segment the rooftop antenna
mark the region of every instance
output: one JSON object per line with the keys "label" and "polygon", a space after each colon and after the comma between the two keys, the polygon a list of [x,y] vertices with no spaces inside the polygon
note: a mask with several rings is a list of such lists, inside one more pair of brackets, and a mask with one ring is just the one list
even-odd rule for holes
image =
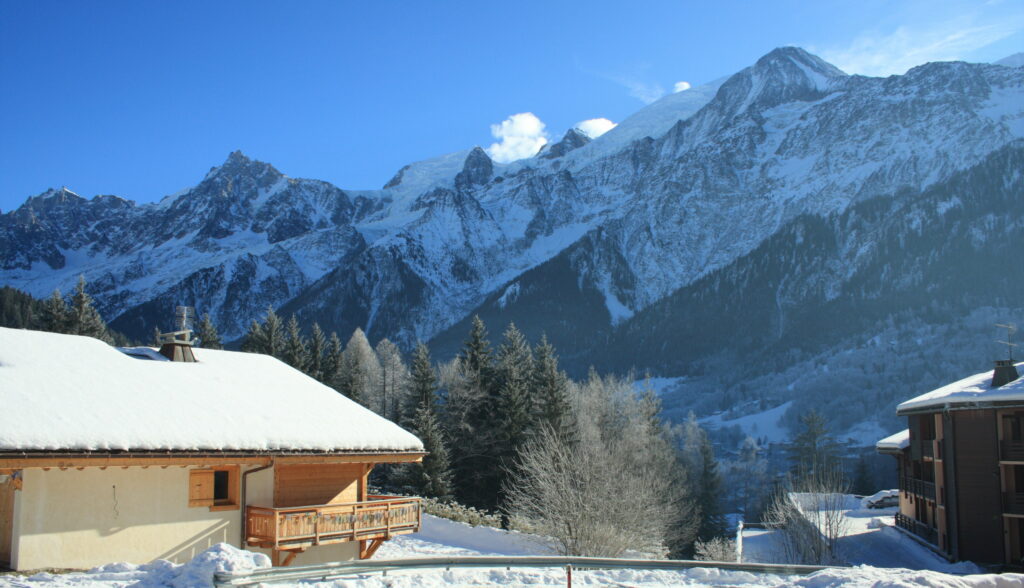
{"label": "rooftop antenna", "polygon": [[1013,362],[1012,351],[1013,353],[1013,348],[1017,346],[1017,344],[1012,343],[1012,336],[1017,330],[1015,323],[1009,323],[1005,324],[996,324],[995,327],[1006,329],[1006,341],[997,340],[996,342],[1007,346],[1008,356],[1008,361]]}

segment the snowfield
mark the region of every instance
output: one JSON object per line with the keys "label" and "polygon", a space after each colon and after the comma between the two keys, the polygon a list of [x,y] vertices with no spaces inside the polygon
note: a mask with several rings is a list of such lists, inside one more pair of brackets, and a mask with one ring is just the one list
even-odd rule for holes
{"label": "snowfield", "polygon": [[[579,586],[637,586],[648,587],[693,586],[767,587],[796,586],[808,588],[853,587],[891,588],[920,587],[1006,588],[1024,586],[1024,574],[982,574],[957,576],[936,572],[863,566],[830,569],[807,576],[777,576],[718,570],[714,568],[698,568],[681,572],[630,570],[588,571],[573,570],[573,584]],[[39,573],[29,576],[12,575],[0,576],[0,587],[51,588],[78,586],[151,588],[164,587],[178,588],[212,586],[212,575],[218,571],[245,571],[270,567],[266,556],[220,544],[212,547],[188,563],[179,565],[158,561],[147,564],[112,563],[86,572],[62,574]],[[544,540],[533,536],[483,527],[474,527],[425,515],[421,533],[397,537],[381,548],[376,559],[392,559],[433,556],[549,554]],[[365,574],[327,581],[291,582],[274,586],[298,586],[382,588],[472,586],[566,586],[566,573],[560,569],[474,569],[445,571],[445,569]]]}

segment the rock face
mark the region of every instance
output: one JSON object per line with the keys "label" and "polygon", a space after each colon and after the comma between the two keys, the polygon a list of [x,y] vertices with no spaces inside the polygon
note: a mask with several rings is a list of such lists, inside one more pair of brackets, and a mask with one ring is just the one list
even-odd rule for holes
{"label": "rock face", "polygon": [[[385,336],[407,345],[420,338],[448,351],[464,336],[466,318],[480,312],[497,331],[512,319],[531,336],[546,332],[572,366],[596,362],[682,374],[723,354],[790,345],[843,299],[890,311],[913,288],[931,289],[944,268],[956,275],[972,247],[997,255],[989,232],[1000,223],[1020,227],[1021,218],[1003,219],[1020,199],[1005,192],[1019,180],[1019,152],[1024,131],[1024,69],[986,64],[930,63],[889,78],[852,77],[799,48],[781,48],[727,79],[664,98],[592,141],[574,130],[535,157],[501,166],[478,148],[407,165],[380,191],[347,192],[322,181],[287,178],[270,165],[234,153],[194,188],[143,207],[110,195],[84,200],[65,190],[50,190],[0,218],[0,281],[42,297],[85,274],[103,313],[117,327],[142,339],[180,303],[210,312],[227,338],[237,337],[268,305],[343,334],[360,325],[373,340]],[[971,196],[971,206],[954,187],[981,173],[992,190]],[[901,246],[927,235],[928,249],[912,253]]]}

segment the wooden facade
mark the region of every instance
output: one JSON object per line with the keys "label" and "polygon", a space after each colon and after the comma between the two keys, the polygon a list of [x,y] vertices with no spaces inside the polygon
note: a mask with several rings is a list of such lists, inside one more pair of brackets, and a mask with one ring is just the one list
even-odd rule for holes
{"label": "wooden facade", "polygon": [[951,561],[968,560],[979,563],[1019,565],[1024,557],[1024,410],[991,407],[924,412],[908,415],[910,445],[900,451],[886,451],[896,456],[899,470],[900,511],[896,518],[897,526],[929,544]]}

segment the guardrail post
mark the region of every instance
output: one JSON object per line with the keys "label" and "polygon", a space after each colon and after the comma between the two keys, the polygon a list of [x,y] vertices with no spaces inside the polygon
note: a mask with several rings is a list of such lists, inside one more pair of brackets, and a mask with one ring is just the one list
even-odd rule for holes
{"label": "guardrail post", "polygon": [[567,579],[567,588],[571,588],[572,586],[572,564],[568,564],[566,567]]}

